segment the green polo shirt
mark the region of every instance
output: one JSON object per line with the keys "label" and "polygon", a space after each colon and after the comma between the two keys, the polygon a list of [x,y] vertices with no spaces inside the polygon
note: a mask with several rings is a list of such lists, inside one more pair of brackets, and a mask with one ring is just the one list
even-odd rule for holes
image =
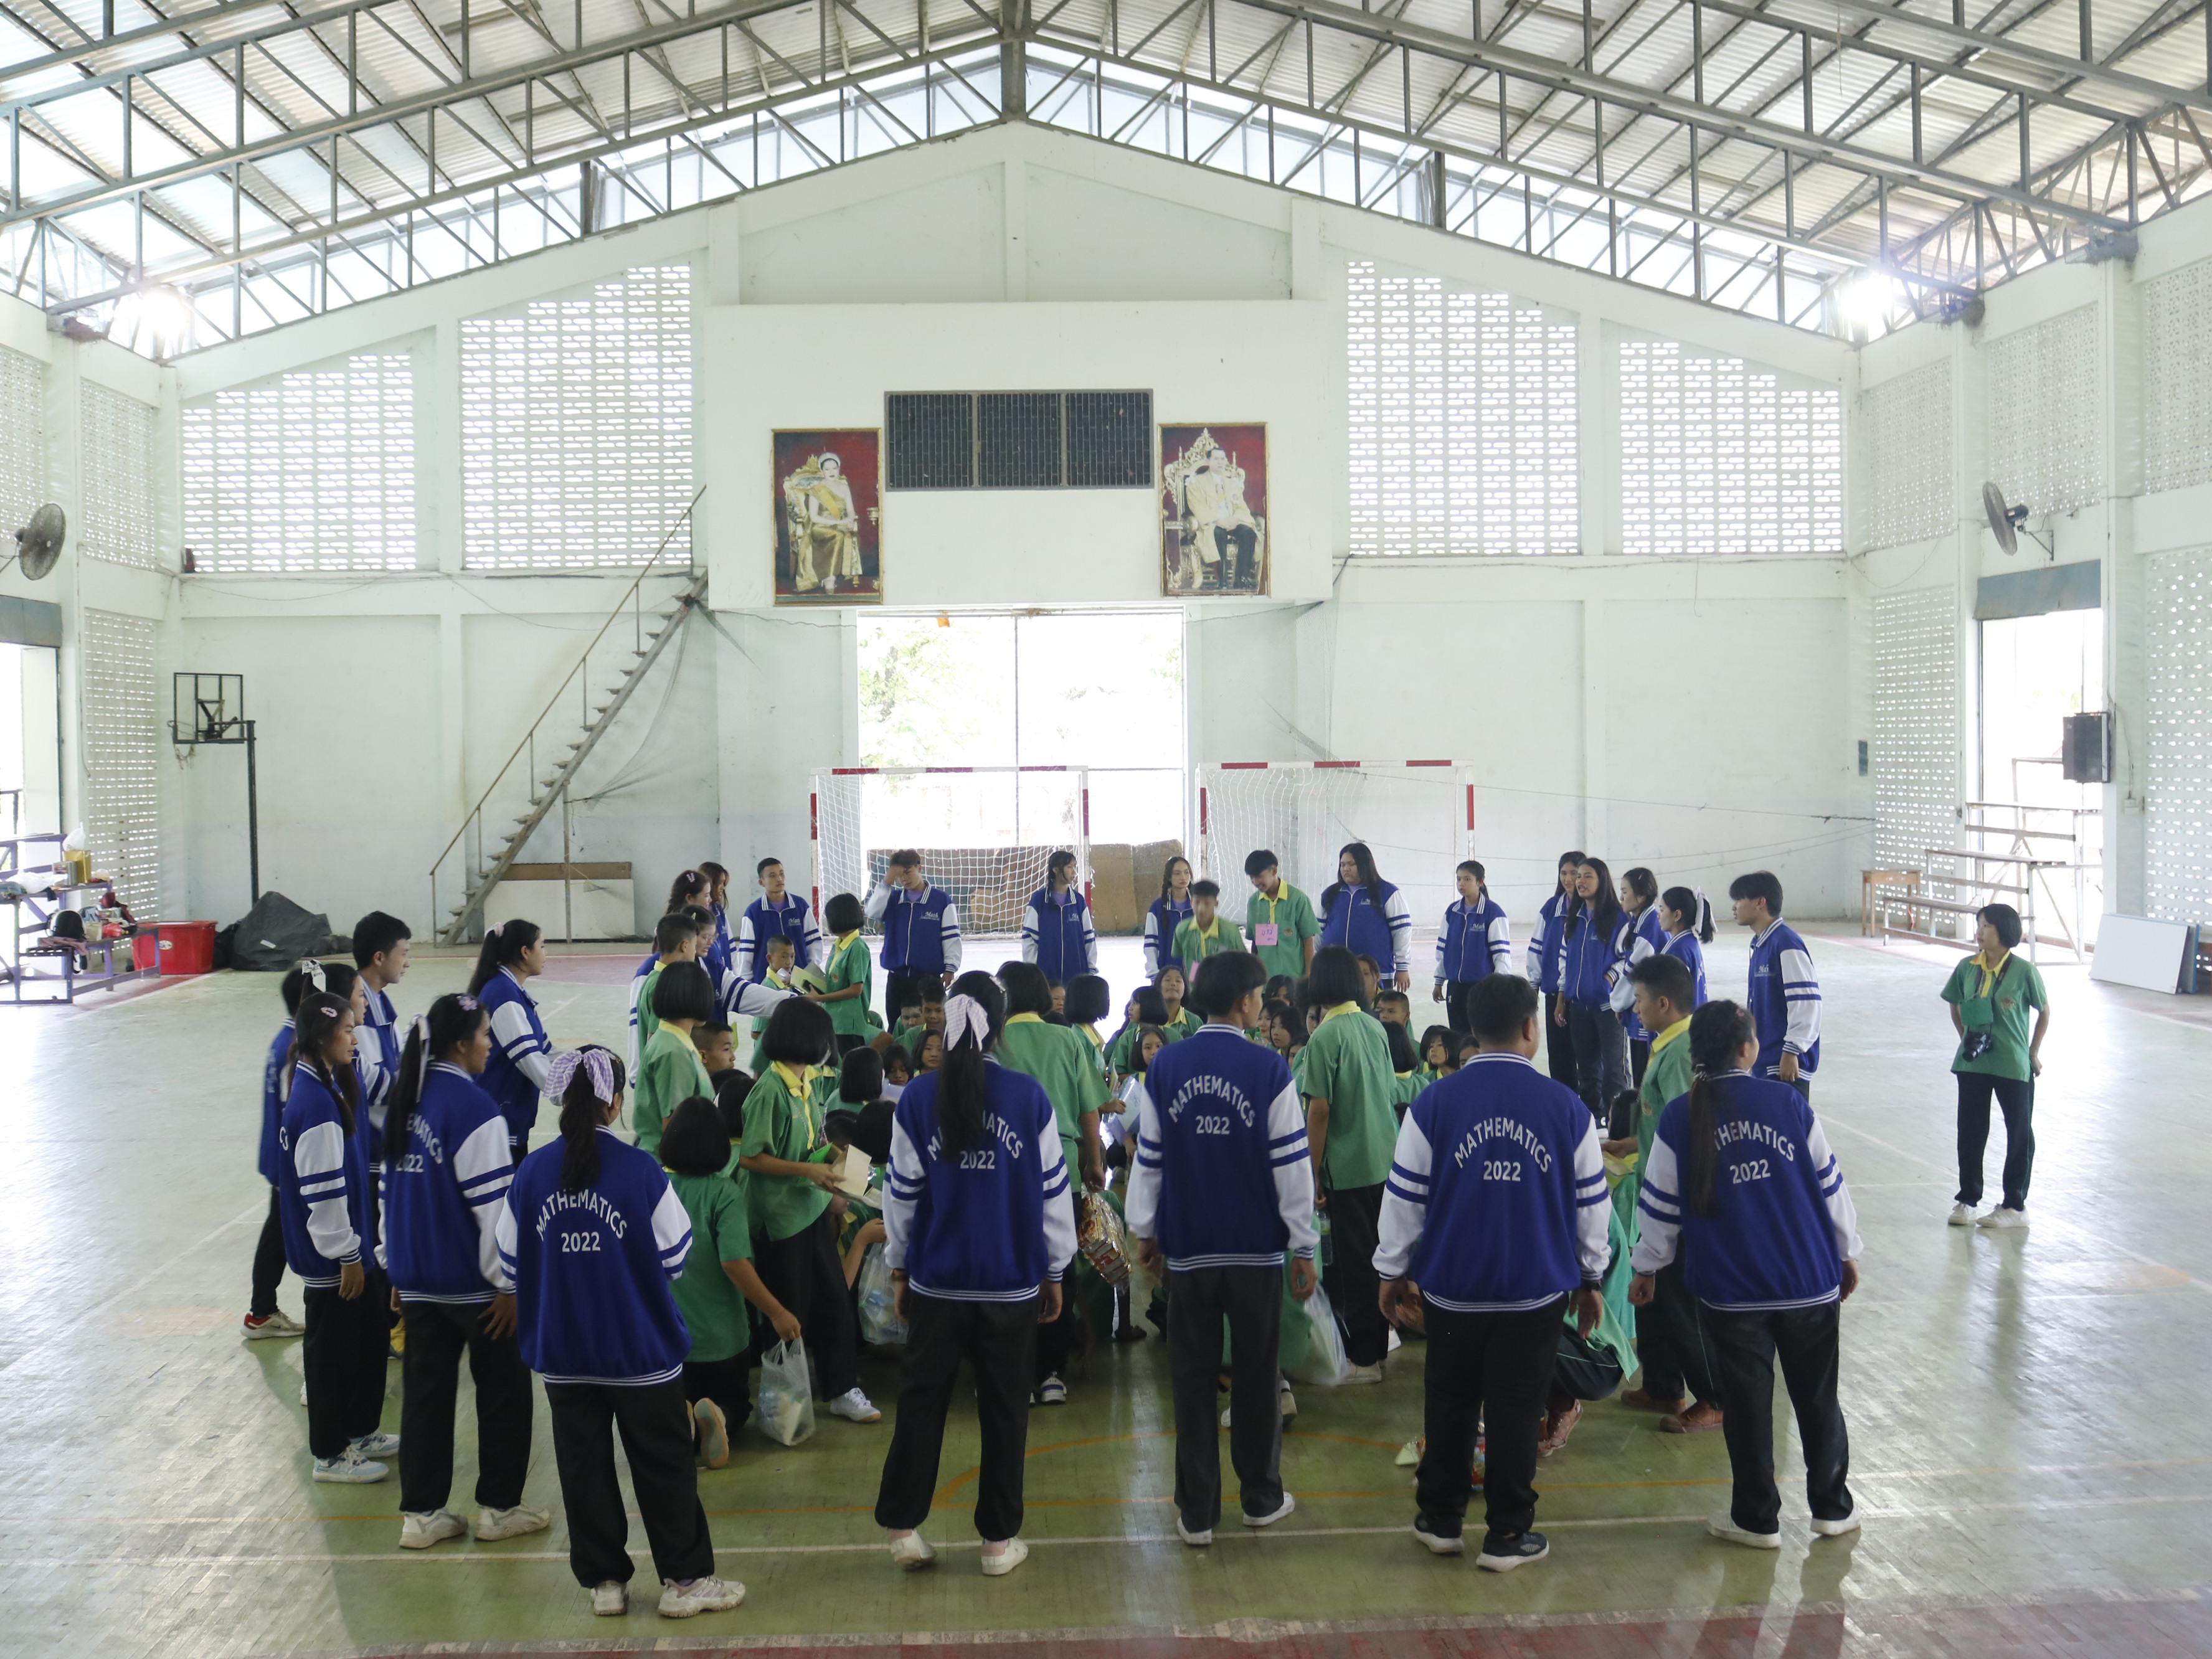
{"label": "green polo shirt", "polygon": [[668,1026],[656,1024],[642,1046],[639,1072],[631,1091],[632,1119],[640,1148],[657,1155],[665,1120],[677,1106],[696,1095],[713,1098],[714,1091],[690,1036]]}
{"label": "green polo shirt", "polygon": [[1194,1034],[1202,1027],[1204,1022],[1195,1011],[1186,1006],[1180,1009],[1175,1018],[1168,1021],[1160,1028],[1167,1042],[1171,1043]]}
{"label": "green polo shirt", "polygon": [[690,1361],[707,1363],[732,1358],[745,1350],[750,1340],[745,1300],[723,1269],[724,1261],[750,1261],[752,1251],[744,1182],[720,1174],[700,1176],[668,1171],[669,1182],[689,1216],[693,1242],[684,1271],[672,1289],[690,1336]]}
{"label": "green polo shirt", "polygon": [[1106,1085],[1097,1068],[1090,1041],[1072,1028],[1051,1024],[1035,1014],[1024,1013],[1009,1017],[993,1052],[1001,1065],[1035,1078],[1051,1101],[1067,1166],[1072,1173],[1079,1170],[1080,1119],[1085,1113],[1099,1111],[1109,1097]]}
{"label": "green polo shirt", "polygon": [[1279,884],[1279,896],[1273,900],[1255,890],[1247,905],[1246,934],[1253,942],[1253,949],[1269,976],[1285,975],[1296,979],[1305,973],[1304,941],[1318,937],[1320,928],[1310,898],[1285,881]]}
{"label": "green polo shirt", "polygon": [[[793,1163],[817,1162],[827,1149],[818,1131],[809,1080],[801,1080],[794,1089],[782,1066],[772,1063],[763,1071],[745,1098],[740,1157],[769,1156]],[[797,1177],[764,1175],[746,1171],[748,1206],[760,1231],[770,1242],[788,1238],[810,1227],[829,1206],[829,1194],[811,1182]]]}
{"label": "green polo shirt", "polygon": [[2008,951],[1992,974],[1978,954],[1960,963],[1942,992],[1942,1000],[1959,1007],[1968,1034],[1986,1031],[1992,1040],[1989,1050],[1976,1060],[1966,1060],[1963,1039],[1951,1068],[1956,1073],[1974,1073],[2024,1081],[2033,1077],[2030,1050],[2033,1030],[2032,1012],[2048,1007],[2045,987],[2035,965]]}
{"label": "green polo shirt", "polygon": [[1658,1119],[1668,1103],[1688,1093],[1693,1076],[1688,1038],[1689,1020],[1685,1018],[1654,1037],[1640,1091],[1638,1128],[1639,1172],[1650,1158]]}
{"label": "green polo shirt", "polygon": [[865,939],[856,933],[844,945],[832,945],[829,963],[824,969],[825,990],[835,992],[856,985],[863,987],[862,995],[823,1004],[831,1018],[834,1030],[840,1035],[872,1036],[873,1029],[869,1009],[869,994],[873,975],[873,962]]}
{"label": "green polo shirt", "polygon": [[633,1012],[638,1033],[639,1052],[641,1059],[644,1044],[658,1028],[658,1019],[652,1011],[653,993],[663,971],[663,964],[656,961],[635,983],[633,994]]}
{"label": "green polo shirt", "polygon": [[1329,1011],[1301,1052],[1293,1072],[1301,1097],[1325,1099],[1330,1103],[1322,1168],[1329,1186],[1352,1188],[1382,1185],[1389,1173],[1398,1127],[1394,1106],[1397,1080],[1391,1066],[1389,1044],[1379,1022],[1349,1002]]}
{"label": "green polo shirt", "polygon": [[1201,930],[1194,920],[1186,920],[1176,927],[1170,951],[1176,960],[1184,964],[1188,974],[1192,966],[1207,956],[1244,949],[1243,942],[1234,922],[1217,914],[1211,929]]}

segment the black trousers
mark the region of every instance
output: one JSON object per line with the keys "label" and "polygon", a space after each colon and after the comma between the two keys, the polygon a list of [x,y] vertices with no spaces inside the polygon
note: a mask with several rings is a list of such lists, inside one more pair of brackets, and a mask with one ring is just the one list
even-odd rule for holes
{"label": "black trousers", "polygon": [[1232,589],[1253,586],[1255,579],[1255,563],[1257,541],[1256,532],[1248,526],[1215,526],[1212,533],[1218,560],[1217,581],[1221,587]]}
{"label": "black trousers", "polygon": [[684,1368],[683,1384],[686,1401],[712,1401],[722,1412],[732,1435],[750,1417],[751,1403],[747,1356],[742,1353],[727,1358],[706,1362],[687,1361]]}
{"label": "black trousers", "polygon": [[614,1437],[619,1433],[657,1575],[664,1580],[689,1580],[713,1574],[714,1557],[706,1516],[697,1494],[694,1449],[683,1386],[672,1382],[641,1387],[582,1383],[545,1383],[556,1457],[569,1534],[569,1565],[578,1583],[588,1588],[609,1581],[628,1583],[635,1568],[627,1549],[628,1520],[614,1459]]}
{"label": "black trousers", "polygon": [[1652,1044],[1652,1038],[1645,1037],[1630,1037],[1629,1047],[1632,1083],[1639,1090],[1645,1076]]}
{"label": "black trousers", "polygon": [[1446,983],[1446,1002],[1447,1023],[1452,1031],[1462,1036],[1472,1031],[1468,1010],[1468,1000],[1480,981],[1452,981]]}
{"label": "black trousers", "polygon": [[1567,1033],[1572,1042],[1576,1073],[1573,1085],[1601,1126],[1608,1123],[1612,1101],[1629,1085],[1629,1060],[1626,1034],[1619,1017],[1608,1007],[1571,1001],[1567,1006]]}
{"label": "black trousers", "polygon": [[1555,1014],[1560,998],[1558,993],[1547,993],[1543,995],[1542,1024],[1545,1034],[1547,1068],[1552,1079],[1571,1089],[1577,1087],[1577,1072],[1571,1037],[1566,1028],[1555,1022]]}
{"label": "black trousers", "polygon": [[1979,1203],[1984,1192],[1983,1160],[1989,1132],[1992,1097],[2002,1112],[2007,1139],[2002,1173],[2002,1206],[2024,1211],[2034,1152],[2032,1121],[2034,1080],[2006,1079],[1979,1073],[1957,1073],[1958,1094],[1957,1147],[1960,1176],[1957,1201],[1971,1206]]}
{"label": "black trousers", "polygon": [[1661,1268],[1654,1277],[1653,1301],[1637,1313],[1637,1340],[1644,1392],[1657,1399],[1717,1401],[1719,1392],[1711,1356],[1704,1346],[1698,1322],[1698,1304],[1685,1282],[1680,1259]]}
{"label": "black trousers", "polygon": [[899,1530],[916,1529],[929,1515],[937,1482],[945,1426],[962,1359],[972,1367],[981,1443],[974,1520],[978,1535],[989,1543],[1018,1536],[1024,1519],[1024,1466],[1037,1326],[1037,1304],[961,1303],[927,1296],[908,1290],[908,1335],[894,1433],[883,1471],[874,1516],[880,1527]]}
{"label": "black trousers", "polygon": [[516,1335],[492,1338],[483,1323],[489,1305],[409,1301],[402,1302],[407,1336],[403,1367],[400,1468],[402,1513],[425,1513],[445,1508],[452,1486],[458,1382],[461,1360],[465,1352],[475,1395],[478,1471],[474,1497],[480,1509],[503,1510],[520,1504],[531,1449],[533,1406],[530,1371],[521,1358]]}
{"label": "black trousers", "polygon": [[1440,1537],[1459,1537],[1472,1489],[1471,1471],[1479,1421],[1486,1432],[1486,1513],[1488,1536],[1503,1540],[1519,1536],[1534,1522],[1537,1445],[1554,1375],[1565,1306],[1562,1297],[1536,1310],[1507,1313],[1457,1313],[1425,1300],[1427,1345],[1425,1389],[1425,1448],[1416,1477],[1417,1506],[1428,1530]]}
{"label": "black trousers", "polygon": [[381,1273],[370,1268],[362,1294],[348,1301],[334,1287],[306,1289],[302,1362],[307,1395],[309,1445],[314,1457],[325,1460],[340,1455],[350,1442],[378,1431],[382,1416],[389,1333],[389,1286]]}
{"label": "black trousers", "polygon": [[[1036,1343],[1035,1380],[1041,1383],[1048,1376],[1064,1377],[1069,1363],[1082,1339],[1083,1325],[1078,1305],[1073,1272],[1064,1285],[1061,1313],[1054,1322],[1039,1328]],[[1072,1169],[1067,1203],[1075,1210],[1079,1224],[1079,1175]]]}
{"label": "black trousers", "polygon": [[1379,1220],[1383,1187],[1377,1185],[1360,1188],[1330,1188],[1327,1193],[1332,1260],[1323,1271],[1331,1306],[1345,1327],[1347,1360],[1357,1366],[1381,1364],[1388,1349],[1388,1323],[1379,1310],[1379,1282],[1372,1263],[1379,1242]]}
{"label": "black trousers", "polygon": [[1838,1400],[1839,1305],[1833,1304],[1782,1312],[1729,1312],[1699,1304],[1696,1312],[1706,1350],[1713,1356],[1725,1419],[1723,1431],[1735,1480],[1730,1514],[1737,1528],[1769,1534],[1778,1530],[1779,1498],[1775,1479],[1772,1409],[1775,1365],[1778,1361],[1796,1419],[1806,1462],[1808,1505],[1815,1519],[1839,1520],[1851,1514],[1855,1504],[1847,1485],[1849,1454],[1846,1425]]}
{"label": "black trousers", "polygon": [[827,1208],[808,1228],[781,1240],[755,1239],[755,1269],[770,1292],[800,1321],[811,1358],[812,1374],[818,1398],[832,1399],[857,1386],[858,1326],[836,1243],[837,1220]]}
{"label": "black trousers", "polygon": [[276,1188],[270,1186],[268,1212],[258,1242],[252,1262],[248,1314],[255,1319],[265,1318],[277,1310],[276,1291],[286,1265]]}
{"label": "black trousers", "polygon": [[1283,1494],[1280,1475],[1281,1418],[1277,1397],[1284,1267],[1224,1267],[1173,1273],[1167,1337],[1176,1425],[1176,1501],[1183,1525],[1193,1531],[1210,1531],[1220,1519],[1222,1494],[1216,1412],[1224,1320],[1227,1321],[1231,1410],[1231,1454],[1245,1516],[1266,1516],[1280,1508]]}
{"label": "black trousers", "polygon": [[902,969],[886,970],[885,1008],[889,1019],[895,1024],[899,1012],[909,997],[918,1005],[922,1000],[923,988],[933,985],[942,988],[943,978],[941,974],[913,971]]}

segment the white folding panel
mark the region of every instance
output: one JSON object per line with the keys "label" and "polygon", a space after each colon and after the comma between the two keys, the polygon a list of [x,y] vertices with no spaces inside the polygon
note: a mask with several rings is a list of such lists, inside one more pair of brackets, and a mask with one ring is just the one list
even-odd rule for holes
{"label": "white folding panel", "polygon": [[2145,562],[2145,676],[2148,702],[2143,726],[2147,914],[2156,919],[2212,924],[2212,546],[2151,556]]}
{"label": "white folding panel", "polygon": [[1356,554],[1570,554],[1578,549],[1577,330],[1505,294],[1451,292],[1439,278],[1380,274],[1370,262],[1352,262],[1346,269],[1352,549]]}
{"label": "white folding panel", "polygon": [[154,458],[155,409],[125,395],[88,382],[82,385],[80,411],[82,498],[82,548],[88,556],[147,568],[162,568],[158,545]]}
{"label": "white folding panel", "polygon": [[1852,441],[1866,510],[1863,532],[1866,548],[1879,549],[1929,539],[1944,534],[1954,522],[1956,495],[1954,471],[1952,369],[1948,360],[1937,360],[1865,390],[1859,398]]}
{"label": "white folding panel", "polygon": [[595,284],[587,294],[534,301],[516,314],[465,319],[462,325],[462,453],[466,565],[477,569],[587,569],[642,565],[668,536],[694,495],[692,274],[688,265],[640,267]]}
{"label": "white folding panel", "polygon": [[155,660],[155,623],[149,619],[88,608],[82,617],[82,704],[88,848],[94,872],[112,877],[118,893],[143,921],[155,915],[159,882],[158,763],[162,737]]}
{"label": "white folding panel", "polygon": [[2144,283],[2141,287],[2142,425],[2145,489],[2157,492],[2212,481],[2212,260],[2204,258]]}
{"label": "white folding panel", "polygon": [[1993,340],[1987,345],[1987,410],[1990,472],[2009,501],[2037,512],[2068,512],[2097,501],[2101,487],[2098,373],[2097,309],[2087,305]]}
{"label": "white folding panel", "polygon": [[1952,846],[1959,837],[1960,797],[1960,736],[1957,600],[1950,587],[1879,595],[1874,601],[1874,718],[1870,769],[1875,796],[1875,856],[1877,867],[1920,869],[1926,864],[1926,849]]}
{"label": "white folding panel", "polygon": [[9,418],[0,421],[0,535],[22,526],[38,506],[52,499],[48,471],[46,413],[46,372],[45,364],[27,355],[0,347],[0,407],[9,411]]}
{"label": "white folding panel", "polygon": [[1843,550],[1843,453],[1840,392],[1836,388],[1785,386],[1779,376],[1734,358],[1692,352],[1674,343],[1630,340],[1620,343],[1618,371],[1624,552],[1643,557],[1745,553],[1839,554]]}
{"label": "white folding panel", "polygon": [[217,393],[182,410],[184,542],[202,573],[270,574],[412,570],[416,563],[415,416],[413,361],[402,353],[369,353],[325,367],[291,372],[271,382]]}

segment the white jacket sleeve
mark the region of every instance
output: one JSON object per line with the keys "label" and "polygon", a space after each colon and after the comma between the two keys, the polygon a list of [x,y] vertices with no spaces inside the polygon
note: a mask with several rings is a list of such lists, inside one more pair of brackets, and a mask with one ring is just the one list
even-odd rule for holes
{"label": "white jacket sleeve", "polygon": [[1294,1255],[1310,1260],[1317,1253],[1318,1236],[1315,1223],[1314,1187],[1304,1105],[1294,1082],[1285,1085],[1268,1107],[1268,1146],[1279,1213],[1287,1232],[1289,1248]]}
{"label": "white jacket sleeve", "polygon": [[1633,983],[1632,976],[1634,966],[1655,954],[1650,941],[1640,933],[1633,934],[1626,957],[1616,963],[1607,974],[1611,988],[1608,997],[1609,1006],[1616,1013],[1626,1012],[1633,1006]]}
{"label": "white jacket sleeve", "polygon": [[1043,1229],[1048,1273],[1054,1279],[1065,1281],[1078,1247],[1073,1205],[1068,1200],[1070,1179],[1055,1122],[1048,1104],[1039,1127],[1038,1142],[1042,1170]]}
{"label": "white jacket sleeve", "polygon": [[1393,966],[1395,972],[1410,974],[1413,925],[1402,890],[1397,890],[1385,899],[1382,908],[1384,917],[1389,927],[1392,942]]}
{"label": "white jacket sleeve", "polygon": [[363,1246],[349,1216],[345,1189],[345,1138],[339,1122],[326,1121],[307,1129],[293,1146],[294,1165],[301,1195],[307,1205],[307,1228],[312,1243],[320,1255],[342,1263],[358,1263]]}
{"label": "white jacket sleeve", "polygon": [[1409,1109],[1401,1122],[1387,1182],[1378,1224],[1379,1243],[1373,1258],[1374,1271],[1383,1279],[1404,1279],[1424,1229],[1433,1154],[1419,1113]]}
{"label": "white jacket sleeve", "polygon": [[748,910],[741,915],[734,952],[736,970],[746,979],[757,977],[759,945],[756,939],[751,913]]}
{"label": "white jacket sleeve", "polygon": [[1785,1050],[1801,1055],[1808,1052],[1820,1036],[1821,994],[1809,954],[1801,948],[1781,952],[1778,964],[1786,1009]]}
{"label": "white jacket sleeve", "polygon": [[1827,1143],[1820,1120],[1813,1118],[1806,1139],[1808,1156],[1816,1170],[1839,1256],[1845,1261],[1856,1261],[1863,1250],[1858,1230],[1855,1205],[1844,1180],[1835,1155]]}
{"label": "white jacket sleeve", "polygon": [[1024,963],[1035,963],[1038,959],[1040,936],[1043,923],[1038,902],[1033,898],[1025,908],[1020,939],[1021,958]]}
{"label": "white jacket sleeve", "polygon": [[794,945],[795,964],[805,968],[826,965],[826,954],[817,919],[810,907],[802,911],[805,919],[800,937]]}
{"label": "white jacket sleeve", "polygon": [[1143,932],[1144,974],[1147,981],[1156,980],[1159,972],[1162,956],[1171,942],[1160,937],[1160,918],[1158,910],[1148,908],[1146,914]]}
{"label": "white jacket sleeve", "polygon": [[1125,1216],[1128,1235],[1138,1239],[1151,1239],[1157,1237],[1157,1221],[1162,1181],[1161,1147],[1156,1109],[1140,1078],[1131,1079],[1129,1118],[1133,1127],[1135,1150],[1125,1200]]}
{"label": "white jacket sleeve", "polygon": [[946,971],[956,974],[959,971],[963,957],[961,936],[957,906],[948,899],[943,913],[942,934],[943,952]]}
{"label": "white jacket sleeve", "polygon": [[798,994],[767,984],[744,980],[736,984],[726,1006],[727,1013],[736,1018],[763,1018],[771,1013],[777,1006],[793,998]]}
{"label": "white jacket sleeve", "polygon": [[1447,944],[1450,930],[1451,907],[1448,906],[1436,935],[1435,946],[1434,983],[1440,986],[1445,983],[1449,977],[1447,967]]}
{"label": "white jacket sleeve", "polygon": [[[917,1202],[927,1184],[927,1169],[902,1121],[895,1118],[890,1160],[884,1185],[886,1264],[891,1271],[904,1271]],[[1056,1136],[1053,1146],[1057,1152]]]}
{"label": "white jacket sleeve", "polygon": [[864,915],[867,923],[872,926],[880,925],[884,921],[888,906],[894,895],[894,890],[887,880],[879,884],[868,896],[864,904]]}
{"label": "white jacket sleeve", "polygon": [[663,1271],[671,1280],[681,1277],[694,1238],[688,1213],[673,1188],[664,1177],[660,1196],[651,1216],[654,1241]]}
{"label": "white jacket sleeve", "polygon": [[1097,969],[1097,939],[1091,911],[1087,902],[1082,911],[1082,930],[1084,945],[1085,972],[1095,974]]}
{"label": "white jacket sleeve", "polygon": [[1664,1139],[1655,1138],[1649,1160],[1644,1164],[1638,1206],[1639,1233],[1631,1258],[1634,1273],[1647,1276],[1672,1263],[1676,1259],[1682,1216],[1679,1163],[1674,1151]]}
{"label": "white jacket sleeve", "polygon": [[1488,947],[1491,954],[1492,972],[1510,973],[1513,969],[1513,955],[1510,920],[1502,913],[1491,921],[1488,926]]}
{"label": "white jacket sleeve", "polygon": [[491,1021],[491,1036],[509,1060],[538,1089],[543,1090],[550,1074],[550,1048],[544,1037],[533,1029],[530,1018],[521,1004],[511,1001],[500,1004],[494,1011]]}
{"label": "white jacket sleeve", "polygon": [[473,1130],[455,1152],[453,1168],[464,1201],[471,1207],[479,1231],[479,1267],[486,1281],[502,1295],[513,1291],[512,1279],[501,1263],[495,1229],[513,1178],[513,1164],[505,1121],[495,1114]]}
{"label": "white jacket sleeve", "polygon": [[1586,1120],[1575,1152],[1573,1164],[1577,1257],[1584,1287],[1595,1288],[1601,1283],[1610,1260],[1611,1200],[1604,1170],[1602,1152],[1595,1119]]}
{"label": "white jacket sleeve", "polygon": [[495,1241],[500,1269],[510,1285],[514,1285],[519,1243],[520,1222],[513,1206],[513,1193],[511,1185],[497,1207],[494,1230]]}

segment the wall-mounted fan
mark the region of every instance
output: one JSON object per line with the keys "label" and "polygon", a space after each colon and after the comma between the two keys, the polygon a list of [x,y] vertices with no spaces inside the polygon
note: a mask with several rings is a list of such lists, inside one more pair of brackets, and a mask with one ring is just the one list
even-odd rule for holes
{"label": "wall-mounted fan", "polygon": [[2024,529],[2033,541],[2044,549],[2047,556],[2055,558],[2055,544],[2026,527],[2029,510],[2024,506],[2008,505],[1998,484],[1988,481],[1983,485],[1982,498],[1990,530],[2002,552],[2008,557],[2017,554],[2019,535]]}
{"label": "wall-mounted fan", "polygon": [[4,573],[9,564],[20,562],[22,574],[29,580],[42,579],[52,570],[62,552],[66,533],[66,519],[61,506],[49,502],[33,511],[29,524],[15,532],[16,550],[6,561],[0,561],[0,573]]}

